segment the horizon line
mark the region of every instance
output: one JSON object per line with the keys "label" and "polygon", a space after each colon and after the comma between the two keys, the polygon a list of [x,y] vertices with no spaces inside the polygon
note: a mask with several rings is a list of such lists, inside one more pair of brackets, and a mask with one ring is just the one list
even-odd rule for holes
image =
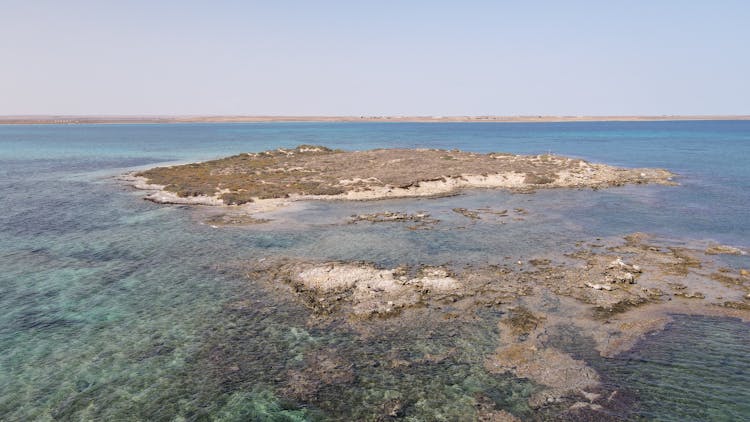
{"label": "horizon line", "polygon": [[250,123],[273,122],[419,122],[559,122],[650,121],[750,120],[750,115],[739,114],[735,115],[713,115],[709,114],[693,115],[670,114],[656,115],[444,115],[284,115],[243,115],[239,114],[171,115],[148,114],[144,115],[130,114],[103,114],[99,115],[89,114],[29,114],[25,115],[0,115],[0,124],[126,124],[149,123]]}

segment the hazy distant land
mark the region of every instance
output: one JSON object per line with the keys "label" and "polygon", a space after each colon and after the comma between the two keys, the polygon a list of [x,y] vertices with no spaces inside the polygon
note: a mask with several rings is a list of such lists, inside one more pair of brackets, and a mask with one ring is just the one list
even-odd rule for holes
{"label": "hazy distant land", "polygon": [[0,116],[0,124],[126,124],[149,123],[205,123],[258,122],[413,122],[584,122],[607,121],[680,121],[703,120],[750,120],[750,115],[670,115],[648,116],[493,116],[376,116],[369,115],[355,116],[199,116],[95,116],[51,115],[36,115],[34,116]]}

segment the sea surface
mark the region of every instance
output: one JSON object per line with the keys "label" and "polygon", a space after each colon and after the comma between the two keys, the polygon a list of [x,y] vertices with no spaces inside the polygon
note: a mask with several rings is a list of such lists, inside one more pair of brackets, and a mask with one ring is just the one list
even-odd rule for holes
{"label": "sea surface", "polygon": [[[576,241],[644,232],[684,245],[717,242],[750,249],[750,121],[681,122],[513,123],[280,123],[0,126],[0,420],[375,420],[390,399],[406,404],[399,415],[407,420],[467,420],[478,392],[521,418],[539,417],[525,403],[537,387],[528,381],[486,373],[481,362],[497,345],[497,315],[487,312],[473,325],[426,334],[375,341],[351,332],[310,327],[305,308],[255,285],[242,270],[242,262],[277,256],[370,261],[379,265],[492,263],[528,258],[571,247]],[[187,162],[302,144],[316,144],[345,149],[394,148],[438,148],[535,154],[554,153],[627,167],[662,167],[677,173],[679,186],[632,186],[600,190],[551,190],[529,195],[479,190],[448,198],[392,200],[362,203],[310,203],[283,214],[272,228],[212,228],[187,207],[155,205],[114,179],[120,173],[163,164]],[[735,320],[678,316],[666,330],[645,339],[631,351],[609,360],[585,351],[586,338],[577,343],[577,353],[599,371],[603,379],[626,392],[631,404],[613,417],[637,420],[750,420],[750,326]],[[284,382],[312,354],[333,352],[353,362],[354,382],[344,390],[326,384],[314,406],[282,395]],[[428,211],[453,229],[407,230],[398,225],[342,224],[350,214],[383,211]],[[525,219],[504,225],[466,224],[452,207],[525,208]],[[375,363],[397,350],[403,356],[424,356],[457,349],[454,359],[392,371]],[[745,256],[733,263],[750,268]],[[237,375],[226,375],[227,360]]]}

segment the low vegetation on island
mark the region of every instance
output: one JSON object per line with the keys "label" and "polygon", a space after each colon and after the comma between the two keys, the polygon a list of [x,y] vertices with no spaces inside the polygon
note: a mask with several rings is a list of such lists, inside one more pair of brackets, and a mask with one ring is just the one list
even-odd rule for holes
{"label": "low vegetation on island", "polygon": [[519,155],[503,153],[485,154],[455,150],[425,149],[380,149],[364,151],[342,151],[321,146],[301,145],[293,149],[279,149],[256,153],[245,153],[210,161],[150,169],[135,174],[141,185],[159,191],[147,197],[156,202],[237,205],[272,199],[337,199],[360,200],[405,197],[446,195],[467,188],[501,188],[524,191],[546,188],[598,188],[628,184],[653,183],[671,184],[672,172],[660,169],[627,169],[554,155]]}

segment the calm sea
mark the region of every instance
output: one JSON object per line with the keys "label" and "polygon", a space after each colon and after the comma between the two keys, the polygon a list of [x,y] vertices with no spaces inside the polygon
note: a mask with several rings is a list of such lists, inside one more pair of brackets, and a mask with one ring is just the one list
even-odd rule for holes
{"label": "calm sea", "polygon": [[[367,419],[382,413],[378,406],[394,397],[411,404],[403,415],[412,420],[458,420],[470,413],[473,396],[480,391],[519,416],[532,416],[524,402],[536,387],[527,382],[485,373],[481,359],[495,347],[494,322],[441,335],[374,344],[355,335],[308,328],[304,309],[264,293],[236,270],[238,262],[270,255],[366,260],[385,265],[404,263],[473,263],[525,258],[593,237],[617,236],[641,230],[675,242],[714,241],[750,249],[750,121],[696,122],[506,123],[432,124],[392,123],[337,123],[0,126],[0,420],[116,419],[121,420],[250,420]],[[548,191],[529,196],[482,190],[450,198],[347,204],[312,203],[297,211],[294,224],[275,230],[215,229],[199,223],[189,208],[150,204],[112,178],[122,172],[163,163],[201,160],[300,144],[320,144],[335,148],[420,147],[523,153],[555,153],[623,166],[664,167],[678,174],[679,187],[637,186],[595,191]],[[750,420],[750,342],[748,326],[737,321],[680,317],[675,324],[633,352],[616,359],[591,363],[613,383],[630,391],[634,405],[623,417],[668,420]],[[344,355],[365,351],[378,357],[397,345],[415,356],[447,347],[461,348],[463,360],[440,367],[416,368],[400,373],[356,366],[357,381],[345,391],[320,390],[332,402],[324,408],[303,407],[278,395],[280,384],[311,350],[342,350]],[[386,210],[426,210],[446,221],[459,218],[449,211],[456,206],[522,207],[530,211],[526,221],[500,228],[478,225],[459,231],[408,231],[395,226],[336,225],[352,213]],[[236,379],[215,376],[217,356],[228,356],[242,366]],[[253,305],[244,313],[228,312],[227,305],[239,297],[252,297]]]}

